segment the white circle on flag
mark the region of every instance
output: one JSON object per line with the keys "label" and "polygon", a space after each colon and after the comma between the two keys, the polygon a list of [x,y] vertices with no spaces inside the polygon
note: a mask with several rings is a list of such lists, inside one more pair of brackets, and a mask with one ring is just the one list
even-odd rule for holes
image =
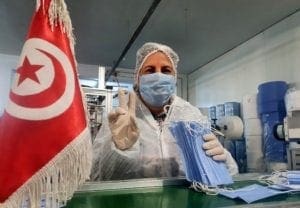
{"label": "white circle on flag", "polygon": [[[16,94],[21,96],[32,95],[39,93],[50,87],[54,79],[55,74],[54,71],[53,67],[54,67],[50,59],[44,54],[40,51],[35,48],[32,47],[32,44],[27,44],[28,40],[24,45],[23,50],[19,59],[19,63],[18,66],[22,65],[25,58],[26,56],[30,61],[30,63],[39,64],[45,65],[40,70],[36,72],[37,75],[39,79],[40,83],[38,83],[30,79],[25,79],[18,87],[18,81],[20,77],[20,76],[17,72],[16,77],[12,85],[12,89],[10,90]],[[43,50],[48,52],[49,50],[43,48]]]}
{"label": "white circle on flag", "polygon": [[9,99],[6,111],[13,116],[21,119],[30,120],[43,120],[50,119],[59,115],[66,111],[69,108],[73,101],[75,92],[75,83],[73,67],[69,59],[65,53],[53,44],[43,39],[37,38],[31,38],[26,41],[20,56],[20,66],[23,62],[25,57],[27,57],[31,64],[40,65],[44,65],[36,74],[39,80],[39,84],[30,79],[26,79],[21,83],[17,84],[17,80],[19,79],[19,75],[17,73],[15,82],[13,83],[11,91],[17,95],[22,96],[26,96],[28,95],[33,96],[50,88],[55,80],[55,70],[51,59],[45,54],[40,51],[44,51],[53,56],[61,65],[66,78],[65,83],[64,92],[56,101],[49,105],[40,107],[30,107],[22,106]]}

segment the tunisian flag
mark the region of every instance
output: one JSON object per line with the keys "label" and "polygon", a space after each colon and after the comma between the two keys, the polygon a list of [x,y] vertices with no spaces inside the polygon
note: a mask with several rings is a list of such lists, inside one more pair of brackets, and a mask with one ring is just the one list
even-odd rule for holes
{"label": "tunisian flag", "polygon": [[7,106],[3,115],[0,120],[0,207],[18,207],[25,203],[32,207],[39,207],[42,200],[47,203],[47,207],[52,206],[57,203],[63,203],[70,198],[77,187],[89,177],[91,162],[91,142],[80,86],[77,78],[76,63],[73,52],[73,46],[72,26],[64,0],[37,0],[37,5],[19,61],[13,85],[11,89]]}

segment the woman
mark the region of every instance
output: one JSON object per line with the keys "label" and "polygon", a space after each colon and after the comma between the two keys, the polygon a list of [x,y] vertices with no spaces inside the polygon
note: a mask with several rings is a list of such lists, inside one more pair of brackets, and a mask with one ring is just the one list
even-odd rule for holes
{"label": "woman", "polygon": [[[180,156],[179,148],[168,127],[170,122],[179,120],[190,121],[203,121],[207,119],[201,113],[198,109],[174,94],[176,85],[178,56],[169,46],[156,43],[146,43],[138,50],[136,63],[134,92],[130,92],[128,98],[128,103],[124,91],[119,91],[119,107],[108,114],[108,121],[104,122],[94,142],[93,147],[94,152],[93,165],[91,177],[92,180],[105,180],[156,177],[171,177],[184,176],[183,165]],[[237,166],[229,152],[225,150],[213,134],[204,135],[205,142],[203,148],[207,154],[217,161],[225,161],[226,164],[231,174],[237,174]]]}

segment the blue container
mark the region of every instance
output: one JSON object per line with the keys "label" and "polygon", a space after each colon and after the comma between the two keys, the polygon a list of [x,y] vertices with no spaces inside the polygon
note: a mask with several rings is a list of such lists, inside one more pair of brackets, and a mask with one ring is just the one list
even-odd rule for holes
{"label": "blue container", "polygon": [[247,172],[247,161],[246,150],[246,146],[245,139],[241,140],[236,140],[235,143],[235,151],[236,149],[235,159],[237,163],[239,169],[239,173],[243,173]]}
{"label": "blue container", "polygon": [[209,116],[211,120],[216,119],[216,107],[215,106],[211,106],[209,109]]}
{"label": "blue container", "polygon": [[240,103],[236,102],[226,102],[225,104],[224,102],[225,116],[240,116]]}
{"label": "blue container", "polygon": [[263,114],[261,115],[261,119],[262,123],[266,123],[270,122],[275,123],[273,122],[282,123],[284,118],[286,115],[286,113],[284,112],[271,112],[273,113],[269,113]]}
{"label": "blue container", "polygon": [[228,150],[234,159],[236,160],[235,155],[236,157],[236,152],[235,141],[230,140],[226,139],[225,139],[223,143],[224,148]]}
{"label": "blue container", "polygon": [[259,90],[258,97],[258,110],[261,116],[261,119],[264,127],[263,131],[264,133],[263,146],[263,150],[265,158],[267,162],[287,162],[286,147],[286,141],[276,139],[274,135],[274,129],[276,125],[283,122],[283,118],[286,116],[286,112],[284,102],[284,97],[288,88],[287,82],[281,81],[275,81],[273,82],[269,82],[259,85],[258,90]]}
{"label": "blue container", "polygon": [[261,114],[261,118],[263,125],[263,130],[264,134],[263,139],[263,150],[265,158],[267,162],[287,162],[286,143],[284,140],[279,140],[274,136],[275,128],[277,124],[281,124],[283,123],[283,119],[286,115],[286,113],[284,112],[271,112],[273,113]]}
{"label": "blue container", "polygon": [[274,137],[274,128],[278,122],[279,121],[269,121],[265,123],[264,124],[264,133],[263,150],[265,158],[267,162],[287,162],[287,158],[286,147],[287,143],[283,140],[279,140]]}
{"label": "blue container", "polygon": [[260,103],[258,105],[258,110],[259,114],[263,114],[275,112],[284,112],[285,114],[286,110],[284,100],[278,100],[280,101],[276,101]]}
{"label": "blue container", "polygon": [[258,98],[258,104],[263,103],[269,102],[276,101],[284,100],[284,97],[288,87],[287,83],[283,81],[274,81],[270,82],[267,82],[259,85],[258,88],[258,95],[257,100]]}
{"label": "blue container", "polygon": [[221,117],[225,116],[225,108],[224,104],[218,104],[216,107],[216,117],[217,119]]}

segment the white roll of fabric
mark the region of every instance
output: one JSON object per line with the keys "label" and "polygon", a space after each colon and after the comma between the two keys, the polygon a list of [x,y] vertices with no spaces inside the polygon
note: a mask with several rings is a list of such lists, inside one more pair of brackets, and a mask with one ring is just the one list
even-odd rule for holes
{"label": "white roll of fabric", "polygon": [[244,119],[255,118],[259,118],[259,116],[257,106],[257,94],[253,94],[251,95],[245,95],[242,100],[242,106],[241,104],[242,112],[242,116]]}
{"label": "white roll of fabric", "polygon": [[234,140],[239,139],[241,139],[243,132],[243,123],[239,116],[226,116],[225,117],[221,117],[217,122],[217,125],[221,128],[221,132],[225,135],[226,139]]}
{"label": "white roll of fabric", "polygon": [[247,136],[252,136],[261,135],[263,134],[263,130],[261,122],[262,121],[258,118],[250,118],[248,119],[244,119],[244,135]]}
{"label": "white roll of fabric", "polygon": [[300,90],[291,90],[287,92],[285,96],[285,103],[287,112],[296,111],[296,110],[300,110]]}

